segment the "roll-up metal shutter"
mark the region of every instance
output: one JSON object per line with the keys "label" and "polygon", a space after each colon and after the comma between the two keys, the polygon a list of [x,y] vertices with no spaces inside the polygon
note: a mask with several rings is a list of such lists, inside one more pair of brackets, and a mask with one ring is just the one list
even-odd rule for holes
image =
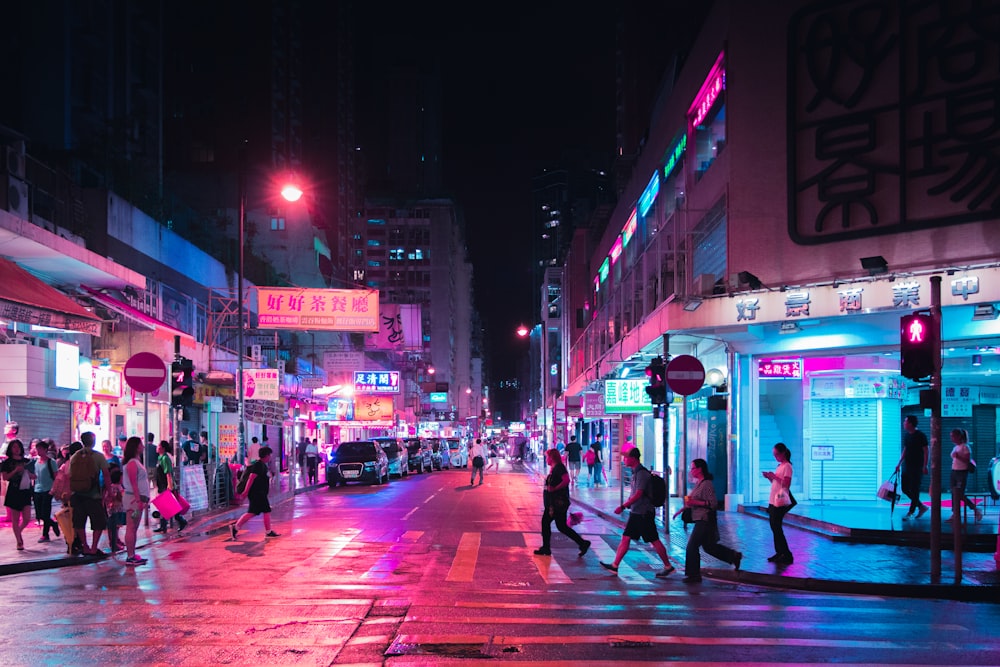
{"label": "roll-up metal shutter", "polygon": [[9,406],[11,419],[19,424],[19,439],[27,446],[33,438],[53,439],[58,446],[71,442],[75,439],[72,433],[72,402],[22,397],[9,397]]}
{"label": "roll-up metal shutter", "polygon": [[[878,487],[881,483],[879,464],[879,412],[877,399],[815,399],[810,401],[812,440],[813,444],[833,445],[834,449],[834,460],[826,462],[824,466],[814,461],[809,467],[810,499],[819,499],[821,484],[821,468],[823,472],[823,497],[827,500],[874,500]],[[898,446],[896,456],[898,461]]]}

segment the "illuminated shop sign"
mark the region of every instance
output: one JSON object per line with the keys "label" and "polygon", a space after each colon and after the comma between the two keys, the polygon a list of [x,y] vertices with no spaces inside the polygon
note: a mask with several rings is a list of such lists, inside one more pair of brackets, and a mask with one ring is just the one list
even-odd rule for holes
{"label": "illuminated shop sign", "polygon": [[637,218],[635,208],[633,211],[623,229],[621,236],[623,246],[627,246],[634,234],[637,226]]}
{"label": "illuminated shop sign", "polygon": [[606,257],[604,261],[603,261],[599,270],[599,279],[602,284],[607,278],[609,274],[610,264],[610,260]]}
{"label": "illuminated shop sign", "polygon": [[645,389],[648,385],[648,380],[644,377],[640,379],[607,379],[604,386],[605,392],[604,397],[606,413],[635,413],[650,412],[652,408],[652,403]]}
{"label": "illuminated shop sign", "polygon": [[703,121],[725,87],[724,53],[719,56],[689,110],[688,114],[693,127],[698,127]]}
{"label": "illuminated shop sign", "polygon": [[378,393],[399,393],[399,371],[354,371],[354,392],[359,394]]}
{"label": "illuminated shop sign", "polygon": [[758,376],[762,379],[802,379],[802,359],[760,359],[758,362]]}
{"label": "illuminated shop sign", "polygon": [[316,415],[316,421],[354,421],[354,403],[353,398],[329,398],[327,405],[327,411]]}
{"label": "illuminated shop sign", "polygon": [[107,399],[116,400],[122,398],[122,375],[120,371],[107,368],[97,367],[93,367],[92,372],[91,394],[92,400],[103,399]]}
{"label": "illuminated shop sign", "polygon": [[616,262],[620,256],[622,252],[623,247],[622,238],[620,234],[616,239],[611,249],[609,256],[610,261],[612,265]]}
{"label": "illuminated shop sign", "polygon": [[448,403],[448,392],[431,392],[429,395],[429,403]]}
{"label": "illuminated shop sign", "polygon": [[664,179],[668,179],[674,170],[680,163],[686,149],[687,137],[685,133],[679,140],[670,154],[663,169]]}
{"label": "illuminated shop sign", "polygon": [[386,421],[393,419],[393,411],[394,405],[392,397],[378,396],[360,396],[355,398],[355,402],[354,413],[356,421]]}
{"label": "illuminated shop sign", "polygon": [[595,293],[599,291],[601,282],[599,276],[595,276],[594,281],[594,289]]}
{"label": "illuminated shop sign", "polygon": [[258,288],[258,325],[262,328],[281,329],[316,330],[360,332],[377,332],[379,319],[378,290],[311,289],[303,288]]}
{"label": "illuminated shop sign", "polygon": [[638,206],[639,215],[645,217],[659,193],[660,186],[659,175],[655,171],[652,177],[639,199]]}
{"label": "illuminated shop sign", "polygon": [[78,346],[56,340],[55,345],[55,387],[73,390],[78,390],[80,383],[80,354]]}

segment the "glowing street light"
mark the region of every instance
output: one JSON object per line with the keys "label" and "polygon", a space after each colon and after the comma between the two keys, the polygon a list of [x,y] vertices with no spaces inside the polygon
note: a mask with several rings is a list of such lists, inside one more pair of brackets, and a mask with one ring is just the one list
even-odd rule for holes
{"label": "glowing street light", "polygon": [[290,202],[298,202],[304,194],[302,189],[295,185],[290,183],[283,186],[280,192],[283,198]]}

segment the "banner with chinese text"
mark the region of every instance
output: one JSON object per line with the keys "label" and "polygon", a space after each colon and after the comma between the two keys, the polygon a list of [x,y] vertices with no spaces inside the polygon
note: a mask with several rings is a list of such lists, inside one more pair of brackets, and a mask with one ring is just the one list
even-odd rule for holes
{"label": "banner with chinese text", "polygon": [[358,290],[295,288],[257,288],[258,300],[258,326],[262,328],[359,332],[378,332],[379,314],[378,290]]}

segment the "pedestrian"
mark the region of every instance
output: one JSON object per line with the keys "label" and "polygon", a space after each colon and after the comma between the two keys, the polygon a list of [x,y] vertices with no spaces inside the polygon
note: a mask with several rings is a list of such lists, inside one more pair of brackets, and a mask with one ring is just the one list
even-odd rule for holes
{"label": "pedestrian", "polygon": [[471,470],[470,486],[474,485],[475,478],[477,473],[479,474],[479,484],[482,485],[484,472],[485,460],[485,454],[481,439],[477,438],[470,448]]}
{"label": "pedestrian", "polygon": [[244,491],[237,494],[237,498],[249,497],[249,503],[247,511],[235,522],[229,525],[232,538],[236,539],[239,529],[255,516],[263,514],[263,525],[265,532],[265,537],[276,537],[281,536],[271,528],[271,510],[268,497],[270,482],[268,464],[272,454],[272,448],[264,446],[259,449],[259,458],[251,464],[249,475]]}
{"label": "pedestrian", "polygon": [[308,441],[305,452],[306,465],[308,476],[308,484],[316,484],[318,481],[318,472],[319,452],[315,438]]}
{"label": "pedestrian", "polygon": [[[105,556],[98,548],[101,536],[107,527],[107,516],[102,497],[101,479],[108,479],[109,467],[102,453],[95,451],[96,435],[89,431],[81,434],[82,448],[72,455],[69,462],[69,474],[71,493],[70,502],[73,514],[72,518],[74,529],[82,547],[84,555]],[[93,538],[87,547],[86,524],[89,518]]]}
{"label": "pedestrian", "polygon": [[[109,468],[121,467],[121,460],[115,452],[111,441],[107,439],[104,439],[101,444],[103,454],[108,463]],[[125,439],[125,436],[119,436],[119,441],[124,443]]]}
{"label": "pedestrian", "polygon": [[21,441],[15,438],[7,443],[6,457],[0,465],[0,475],[7,484],[4,500],[4,505],[9,510],[12,528],[16,542],[16,550],[24,551],[23,537],[22,532],[30,522],[33,491],[35,477],[30,468],[30,461],[24,454],[24,447]]}
{"label": "pedestrian", "polygon": [[567,525],[567,515],[570,504],[570,497],[569,493],[570,477],[568,471],[562,462],[560,452],[556,449],[551,449],[546,452],[546,460],[550,467],[549,473],[545,480],[543,495],[543,509],[541,521],[542,546],[534,551],[535,555],[551,556],[550,544],[551,540],[551,523],[555,521],[557,529],[576,543],[581,557],[589,550],[591,542],[582,538],[577,532]]}
{"label": "pedestrian", "polygon": [[33,503],[37,520],[42,522],[42,536],[38,539],[39,543],[50,542],[49,534],[51,529],[57,538],[61,535],[58,524],[53,520],[51,511],[53,497],[51,492],[58,468],[50,457],[47,443],[43,441],[36,441],[34,448],[36,456],[35,465],[35,482],[33,490]]}
{"label": "pedestrian", "polygon": [[590,486],[594,486],[594,481],[595,467],[597,459],[597,455],[592,444],[586,451],[583,456],[584,461],[588,467],[588,472],[587,479]]}
{"label": "pedestrian", "polygon": [[775,552],[767,561],[783,564],[791,564],[794,560],[783,531],[783,519],[796,503],[790,489],[793,475],[793,470],[790,459],[791,454],[787,446],[779,442],[772,448],[772,453],[778,465],[774,472],[763,471],[762,475],[771,482],[771,486],[767,511],[773,536]]}
{"label": "pedestrian", "polygon": [[499,471],[498,454],[499,456],[498,448],[496,442],[490,442],[488,446],[488,464],[485,469],[487,471],[493,468],[497,474]]}
{"label": "pedestrian", "polygon": [[596,488],[602,483],[603,477],[603,436],[597,435],[591,447],[594,450],[595,456],[592,478],[593,487]]}
{"label": "pedestrian", "polygon": [[[157,448],[156,482],[158,494],[168,490],[172,492],[177,491],[176,483],[171,456],[173,452],[172,444],[166,440],[161,440]],[[161,516],[159,528],[152,530],[157,533],[166,533],[170,522]],[[179,513],[173,517],[177,522],[180,530],[184,530],[188,524],[187,520]]]}
{"label": "pedestrian", "polygon": [[108,516],[108,534],[111,552],[116,553],[122,550],[122,546],[119,534],[119,528],[125,525],[126,518],[124,508],[124,489],[122,483],[122,471],[120,467],[112,467],[109,474],[109,483],[105,485],[103,498]]}
{"label": "pedestrian", "polygon": [[637,448],[633,448],[623,459],[623,463],[632,470],[632,476],[629,497],[613,511],[619,515],[626,509],[631,510],[613,562],[600,562],[601,566],[617,574],[621,562],[630,547],[631,541],[641,539],[650,544],[663,563],[663,569],[656,573],[656,578],[665,578],[675,571],[667,555],[665,547],[659,538],[655,521],[655,509],[647,494],[647,486],[651,477],[650,471],[641,465],[641,454]]}
{"label": "pedestrian", "polygon": [[901,479],[902,492],[910,499],[909,511],[901,520],[906,521],[914,517],[919,520],[929,508],[921,501],[920,496],[922,484],[922,476],[928,473],[928,454],[929,450],[928,441],[924,433],[917,428],[917,419],[915,415],[906,415],[903,425],[905,432],[903,439],[901,457],[895,468],[895,472],[900,472],[902,466]]}
{"label": "pedestrian", "polygon": [[261,445],[257,436],[253,436],[247,451],[247,457],[243,465],[248,465],[258,459]]}
{"label": "pedestrian", "polygon": [[130,437],[126,443],[123,456],[124,464],[122,481],[123,491],[123,507],[126,513],[126,527],[124,539],[126,554],[125,565],[134,566],[144,564],[147,560],[136,554],[137,531],[143,513],[149,501],[149,480],[147,471],[141,460],[141,453],[143,444],[139,437]]}
{"label": "pedestrian", "polygon": [[719,543],[719,536],[716,515],[718,501],[712,480],[713,476],[709,471],[705,459],[693,459],[690,470],[692,479],[696,482],[696,486],[684,500],[684,507],[675,514],[674,518],[686,508],[691,508],[694,526],[689,536],[686,551],[684,583],[697,583],[702,580],[700,566],[700,549],[720,560],[734,565],[735,570],[739,571],[743,557],[742,553]]}
{"label": "pedestrian", "polygon": [[576,486],[578,482],[578,478],[581,468],[581,457],[582,449],[580,444],[577,440],[576,434],[570,437],[570,442],[566,444],[566,451],[568,467],[570,474],[572,486]]}
{"label": "pedestrian", "polygon": [[952,515],[945,521],[952,521],[959,510],[961,503],[965,502],[967,507],[973,507],[976,523],[982,521],[984,515],[973,500],[965,494],[971,463],[971,450],[968,443],[968,432],[964,429],[956,428],[951,431],[951,440],[954,446],[951,452],[951,467]]}

